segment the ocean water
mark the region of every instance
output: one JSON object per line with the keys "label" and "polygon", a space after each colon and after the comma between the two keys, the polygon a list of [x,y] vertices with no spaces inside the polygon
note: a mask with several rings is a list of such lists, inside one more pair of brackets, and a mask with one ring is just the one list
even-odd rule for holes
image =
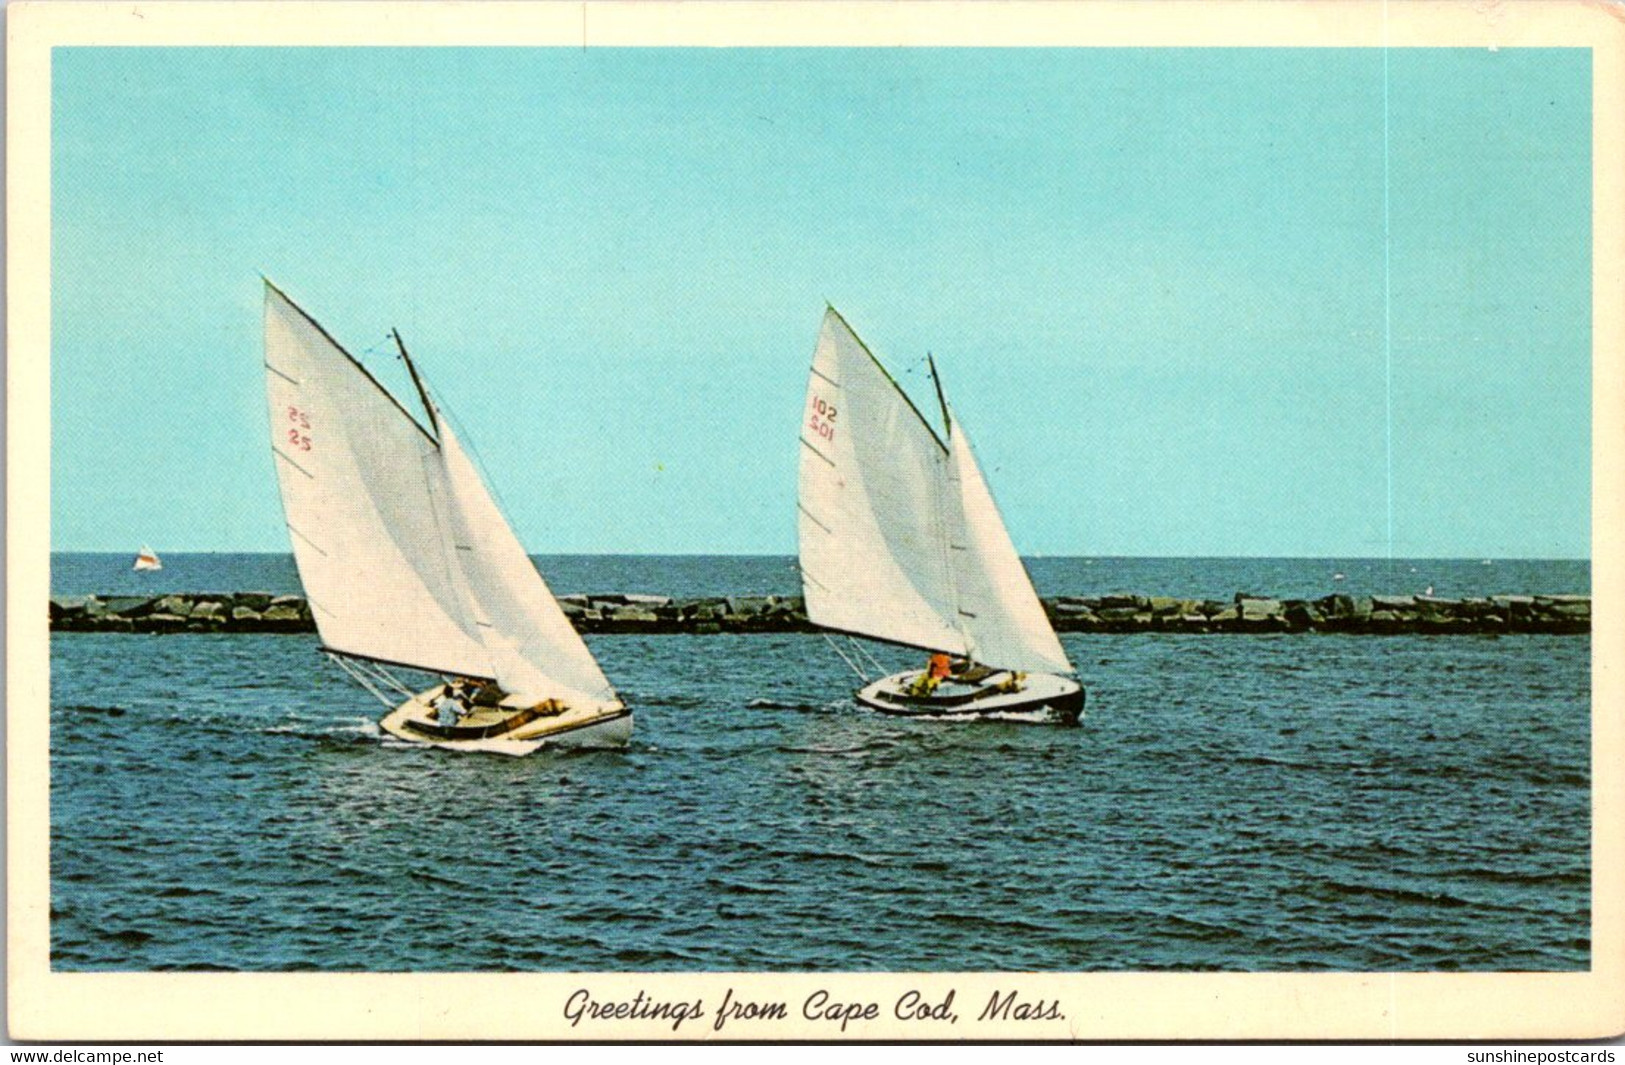
{"label": "ocean water", "polygon": [[[1589,637],[1064,635],[1090,695],[1082,727],[906,721],[865,712],[850,699],[857,678],[819,635],[598,636],[588,642],[637,715],[632,746],[621,752],[544,752],[525,758],[452,754],[388,742],[374,724],[383,709],[317,653],[315,635],[52,636],[52,965],[59,970],[1226,970],[1584,970],[1590,966]],[[1243,589],[1293,594],[1312,562],[1142,560],[1097,579],[1084,560],[1034,560],[1035,579],[1048,595],[1123,589],[1221,597]],[[784,590],[783,560],[584,561],[553,582],[561,590],[649,590],[682,595]],[[1453,591],[1587,591],[1585,565],[1469,561],[1417,573]],[[242,569],[166,562],[168,588],[298,590],[270,582],[275,555]],[[54,570],[56,592],[110,591],[92,559]],[[886,667],[913,664],[910,653],[874,648]]]}
{"label": "ocean water", "polygon": [[[1438,596],[1461,597],[1500,594],[1589,594],[1590,562],[1582,560],[1516,560],[1035,557],[1025,560],[1040,596],[1088,596],[1121,592],[1224,600],[1242,592],[1292,598],[1316,598],[1336,592],[1353,595],[1422,593],[1430,586]],[[798,596],[802,590],[794,558],[787,556],[625,556],[539,555],[532,558],[555,593],[639,593],[689,597],[777,594]],[[302,592],[291,554],[163,553],[164,570],[134,573],[132,553],[55,553],[52,557],[52,595],[112,594],[129,595],[219,591],[266,591],[277,595]]]}

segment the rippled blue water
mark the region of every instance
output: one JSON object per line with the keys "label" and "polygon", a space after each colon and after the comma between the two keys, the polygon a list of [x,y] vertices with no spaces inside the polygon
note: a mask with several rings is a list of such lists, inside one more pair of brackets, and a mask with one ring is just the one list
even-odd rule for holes
{"label": "rippled blue water", "polygon": [[462,755],[387,744],[373,724],[381,709],[317,654],[315,636],[56,634],[52,640],[52,956],[56,969],[685,970],[1575,970],[1589,967],[1589,639],[1584,637],[1067,635],[1064,640],[1091,692],[1082,728],[915,722],[868,714],[849,699],[855,677],[817,635],[595,636],[590,644],[637,714],[633,745],[625,752],[545,752],[525,758]]}

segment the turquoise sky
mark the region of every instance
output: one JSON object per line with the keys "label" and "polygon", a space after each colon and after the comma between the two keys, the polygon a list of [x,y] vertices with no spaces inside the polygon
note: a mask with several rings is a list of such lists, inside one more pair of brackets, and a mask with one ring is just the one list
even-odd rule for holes
{"label": "turquoise sky", "polygon": [[288,550],[270,456],[261,363],[261,271],[360,355],[396,326],[473,442],[522,540],[532,552],[793,553],[799,408],[824,300],[832,301],[921,401],[931,399],[920,362],[932,351],[1021,551],[1030,554],[1586,557],[1590,549],[1590,53],[1580,50],[756,50],[57,48],[53,64],[52,544],[59,550]]}

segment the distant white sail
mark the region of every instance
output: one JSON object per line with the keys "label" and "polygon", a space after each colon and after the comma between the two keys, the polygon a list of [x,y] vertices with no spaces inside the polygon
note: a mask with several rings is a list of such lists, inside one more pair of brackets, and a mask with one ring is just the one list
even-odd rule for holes
{"label": "distant white sail", "polygon": [[445,673],[494,678],[493,660],[476,632],[460,573],[446,552],[449,492],[435,441],[370,374],[269,283],[265,298],[265,360],[274,458],[300,578],[325,647],[341,653]]}
{"label": "distant white sail", "polygon": [[967,651],[964,633],[957,623],[953,573],[943,532],[947,493],[946,452],[936,436],[838,313],[831,309],[825,315],[813,361],[800,433],[799,520],[800,563],[808,616],[815,625],[958,655]]}
{"label": "distant white sail", "polygon": [[143,545],[135,559],[132,569],[136,571],[156,571],[162,569],[161,561],[157,555],[149,546]]}
{"label": "distant white sail", "polygon": [[950,478],[959,491],[960,521],[951,542],[961,623],[969,638],[971,654],[978,661],[1005,668],[1037,672],[1073,672],[1073,668],[1057,638],[982,475],[963,425],[954,417],[949,428]]}
{"label": "distant white sail", "polygon": [[826,313],[814,358],[801,428],[799,541],[804,593],[809,620],[823,627],[973,658],[992,667],[1039,672],[1072,672],[976,462],[969,440],[954,419],[945,446],[886,371],[832,308]]}
{"label": "distant white sail", "polygon": [[448,423],[437,414],[435,422],[441,445],[440,452],[451,491],[455,556],[462,569],[476,615],[478,632],[492,660],[498,684],[527,704],[553,697],[575,707],[619,708],[622,704],[585,644],[561,610],[545,582],[531,562]]}

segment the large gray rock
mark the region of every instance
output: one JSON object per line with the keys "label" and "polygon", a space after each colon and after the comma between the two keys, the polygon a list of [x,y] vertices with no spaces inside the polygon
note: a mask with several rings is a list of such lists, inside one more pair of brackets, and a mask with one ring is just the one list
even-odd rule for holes
{"label": "large gray rock", "polygon": [[1416,596],[1375,596],[1371,597],[1375,611],[1386,611],[1391,612],[1409,610],[1414,608],[1416,604]]}
{"label": "large gray rock", "polygon": [[604,604],[618,606],[635,605],[649,609],[659,606],[669,605],[671,601],[670,597],[664,596],[629,593],[591,595],[591,601],[596,604]]}
{"label": "large gray rock", "polygon": [[742,596],[740,597],[727,597],[726,602],[727,613],[737,616],[747,616],[761,613],[767,610],[771,605],[771,598],[764,596]]}
{"label": "large gray rock", "polygon": [[242,592],[233,596],[234,606],[246,608],[255,612],[263,612],[271,606],[274,597],[270,593],[262,592]]}
{"label": "large gray rock", "polygon": [[68,618],[76,618],[86,616],[86,605],[96,597],[90,596],[66,597],[54,598],[50,599],[50,617],[52,621],[56,621]]}
{"label": "large gray rock", "polygon": [[193,607],[192,601],[187,597],[171,595],[158,599],[154,604],[154,613],[159,613],[181,617],[186,617],[191,614]]}
{"label": "large gray rock", "polygon": [[86,604],[86,613],[95,616],[112,614],[128,617],[151,612],[154,601],[146,597],[130,596],[114,596],[103,598],[96,597]]}
{"label": "large gray rock", "polygon": [[702,599],[693,601],[684,608],[685,617],[692,620],[707,621],[721,620],[727,609],[727,601],[723,599]]}
{"label": "large gray rock", "polygon": [[1292,626],[1297,629],[1311,628],[1321,623],[1322,617],[1319,611],[1314,604],[1301,600],[1290,600],[1283,603],[1283,611],[1286,621]]}
{"label": "large gray rock", "polygon": [[1239,601],[1240,616],[1245,621],[1260,621],[1278,618],[1283,615],[1284,609],[1282,602],[1275,599],[1247,598]]}

